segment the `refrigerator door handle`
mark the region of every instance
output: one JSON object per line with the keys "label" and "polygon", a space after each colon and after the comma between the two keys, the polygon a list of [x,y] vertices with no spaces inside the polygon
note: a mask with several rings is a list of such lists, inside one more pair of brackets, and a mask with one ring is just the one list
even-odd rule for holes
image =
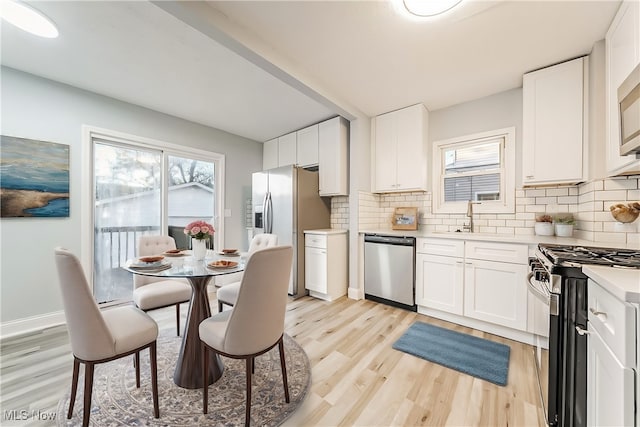
{"label": "refrigerator door handle", "polygon": [[267,199],[266,204],[266,209],[267,215],[265,219],[265,232],[268,233],[272,233],[273,226],[273,222],[272,201],[271,194],[272,193],[268,192],[266,198]]}

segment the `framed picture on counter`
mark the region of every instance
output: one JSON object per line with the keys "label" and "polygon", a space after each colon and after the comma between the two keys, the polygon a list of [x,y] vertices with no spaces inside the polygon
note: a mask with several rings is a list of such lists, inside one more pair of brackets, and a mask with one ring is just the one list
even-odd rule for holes
{"label": "framed picture on counter", "polygon": [[394,209],[394,213],[392,219],[392,229],[397,230],[417,230],[418,220],[417,211],[419,210],[415,207],[399,207]]}

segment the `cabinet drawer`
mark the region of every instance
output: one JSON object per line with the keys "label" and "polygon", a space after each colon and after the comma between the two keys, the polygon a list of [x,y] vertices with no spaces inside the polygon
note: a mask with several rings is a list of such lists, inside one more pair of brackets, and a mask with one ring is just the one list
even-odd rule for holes
{"label": "cabinet drawer", "polygon": [[305,237],[305,246],[307,247],[320,248],[325,248],[326,250],[327,244],[327,236],[325,235],[313,234],[306,234]]}
{"label": "cabinet drawer", "polygon": [[473,259],[520,264],[528,264],[528,246],[524,245],[503,243],[484,242],[476,241],[466,241],[465,257],[469,259]]}
{"label": "cabinet drawer", "polygon": [[589,279],[588,296],[589,323],[598,331],[605,344],[609,346],[616,356],[625,366],[631,367],[635,366],[635,311],[633,307],[616,298],[595,282]]}
{"label": "cabinet drawer", "polygon": [[445,256],[462,257],[464,256],[464,241],[460,240],[456,240],[432,238],[416,238],[416,252],[420,253]]}

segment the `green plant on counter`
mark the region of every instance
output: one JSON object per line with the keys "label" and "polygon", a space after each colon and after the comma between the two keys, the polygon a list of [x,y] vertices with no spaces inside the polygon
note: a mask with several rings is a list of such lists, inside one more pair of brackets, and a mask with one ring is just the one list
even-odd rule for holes
{"label": "green plant on counter", "polygon": [[554,222],[557,224],[573,225],[575,224],[575,220],[573,216],[571,215],[558,215],[554,218]]}

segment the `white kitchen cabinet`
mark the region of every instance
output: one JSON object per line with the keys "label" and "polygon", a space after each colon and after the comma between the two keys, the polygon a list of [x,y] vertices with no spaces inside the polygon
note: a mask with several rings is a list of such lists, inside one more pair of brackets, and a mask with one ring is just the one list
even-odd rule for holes
{"label": "white kitchen cabinet", "polygon": [[297,160],[296,164],[301,167],[318,166],[318,125],[316,124],[300,130],[296,131],[297,147],[297,153],[296,151]]}
{"label": "white kitchen cabinet", "polygon": [[329,196],[348,195],[348,134],[349,128],[347,120],[341,117],[336,117],[318,124],[319,190],[320,196]]}
{"label": "white kitchen cabinet", "polygon": [[640,172],[640,162],[633,155],[621,156],[619,152],[620,140],[620,128],[617,92],[619,86],[640,61],[640,1],[623,1],[605,37],[605,65],[606,69],[605,76],[606,121],[607,147],[606,157],[607,161],[607,171],[610,176]]}
{"label": "white kitchen cabinet", "polygon": [[463,315],[464,241],[444,239],[418,238],[416,242],[416,303],[422,306],[459,315]]}
{"label": "white kitchen cabinet", "polygon": [[586,174],[584,126],[586,122],[584,118],[586,112],[584,92],[586,88],[584,76],[586,60],[582,57],[564,63],[525,74],[523,78],[523,185],[536,185],[578,183],[586,180]]}
{"label": "white kitchen cabinet", "polygon": [[465,259],[464,300],[464,315],[473,318],[524,331],[527,329],[527,291],[525,283],[528,269],[527,265],[481,260],[473,260]]}
{"label": "white kitchen cabinet", "polygon": [[[528,309],[528,294],[525,280],[528,272],[528,246],[518,244],[450,239],[428,238],[417,238],[416,243],[416,301],[419,306],[438,311],[426,313],[437,317],[439,312],[450,313],[459,317],[445,317],[445,320],[460,321],[467,319],[475,319],[521,331],[527,331]],[[474,325],[482,329],[482,325]]]}
{"label": "white kitchen cabinet", "polygon": [[297,160],[296,156],[297,150],[297,146],[296,131],[285,135],[278,138],[278,166],[295,165]]}
{"label": "white kitchen cabinet", "polygon": [[372,121],[372,191],[379,193],[406,191],[427,191],[428,156],[427,143],[428,121],[428,112],[422,104],[412,106],[377,116]]}
{"label": "white kitchen cabinet", "polygon": [[272,169],[278,167],[278,139],[274,137],[274,139],[267,141],[263,144],[263,170]]}
{"label": "white kitchen cabinet", "polygon": [[334,300],[346,294],[348,285],[347,272],[347,230],[310,230],[305,232],[305,286],[311,296],[329,301]]}
{"label": "white kitchen cabinet", "polygon": [[423,306],[459,315],[463,315],[463,296],[464,288],[463,284],[464,276],[464,265],[463,258],[456,258],[416,253],[416,303]]}
{"label": "white kitchen cabinet", "polygon": [[587,379],[587,425],[592,426],[612,425],[621,426],[634,426],[635,389],[636,345],[637,335],[636,310],[633,306],[618,299],[592,280],[588,281],[588,310]]}

